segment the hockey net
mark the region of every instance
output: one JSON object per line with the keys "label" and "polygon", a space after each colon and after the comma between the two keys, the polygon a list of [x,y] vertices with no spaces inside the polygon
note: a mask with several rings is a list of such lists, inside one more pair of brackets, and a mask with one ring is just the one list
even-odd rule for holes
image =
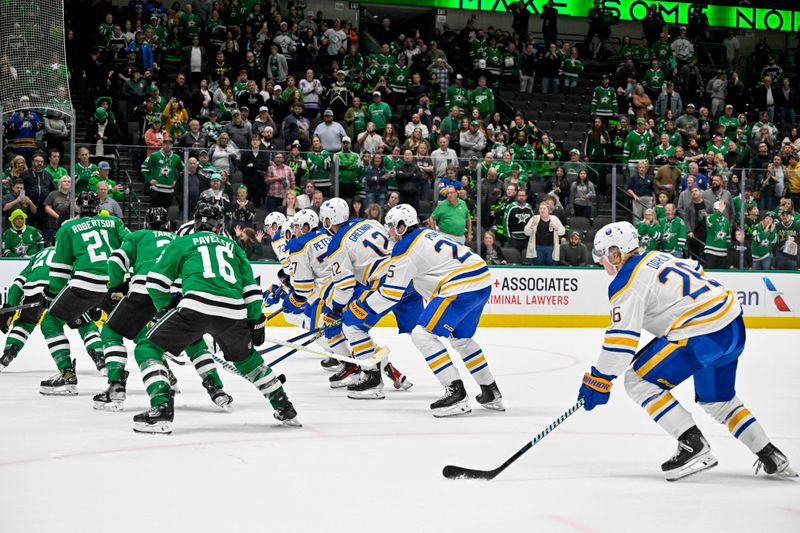
{"label": "hockey net", "polygon": [[0,0],[0,97],[3,113],[26,109],[42,110],[49,109],[56,110],[72,116],[72,108],[66,59],[64,11],[64,0]]}

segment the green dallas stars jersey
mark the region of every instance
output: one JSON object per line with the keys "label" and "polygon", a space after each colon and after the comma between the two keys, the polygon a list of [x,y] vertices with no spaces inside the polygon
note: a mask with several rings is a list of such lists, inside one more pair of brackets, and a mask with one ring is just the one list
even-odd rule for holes
{"label": "green dallas stars jersey", "polygon": [[95,164],[91,164],[87,167],[84,167],[79,163],[74,164],[75,188],[75,192],[76,196],[82,192],[88,190],[90,181],[92,175],[97,173],[98,168]]}
{"label": "green dallas stars jersey", "polygon": [[316,187],[331,187],[330,171],[331,165],[331,154],[325,150],[319,152],[307,152],[306,157],[310,179],[313,181]]}
{"label": "green dallas stars jersey", "polygon": [[125,236],[120,247],[112,253],[108,262],[109,288],[121,286],[130,270],[131,274],[129,293],[148,294],[145,286],[147,275],[163,251],[164,247],[171,243],[177,237],[172,233],[147,229],[143,229]]}
{"label": "green dallas stars jersey", "polygon": [[623,153],[623,161],[626,165],[630,161],[649,161],[651,137],[647,131],[641,134],[635,130],[631,130],[626,138]]}
{"label": "green dallas stars jersey", "polygon": [[706,218],[706,226],[707,232],[706,236],[705,251],[708,254],[722,257],[727,256],[730,239],[730,222],[724,214],[718,211],[716,211]]}
{"label": "green dallas stars jersey", "polygon": [[251,265],[242,249],[229,238],[213,233],[204,231],[175,238],[165,249],[147,277],[146,288],[157,310],[161,310],[172,302],[171,288],[175,280],[180,279],[183,296],[177,308],[185,308],[204,314],[223,318],[257,320],[262,313],[263,301],[261,291],[255,281]]}
{"label": "green dallas stars jersey", "polygon": [[686,241],[687,233],[685,224],[682,218],[677,216],[670,221],[665,218],[661,222],[660,250],[669,253],[679,253],[683,251]]}
{"label": "green dallas stars jersey", "polygon": [[48,247],[34,255],[23,270],[14,280],[8,291],[7,304],[12,307],[20,304],[23,297],[34,297],[42,293],[49,283],[49,278],[52,261],[55,251],[55,247]]}
{"label": "green dallas stars jersey", "polygon": [[494,102],[494,92],[488,87],[480,88],[482,87],[478,87],[469,92],[469,100],[470,106],[478,108],[481,116],[484,117],[491,116],[494,112],[495,103]]}
{"label": "green dallas stars jersey", "polygon": [[111,216],[95,216],[69,220],[62,225],[56,236],[56,252],[53,258],[50,276],[50,294],[58,294],[67,284],[71,287],[97,292],[106,292],[108,279],[108,261],[112,251],[118,248],[128,232],[121,219]]}
{"label": "green dallas stars jersey", "polygon": [[152,189],[158,192],[165,193],[173,193],[175,183],[180,177],[180,175],[183,170],[183,163],[180,157],[174,153],[166,155],[161,149],[149,155],[141,165],[141,173],[146,184],[152,180],[156,180],[156,184],[152,185]]}
{"label": "green dallas stars jersey", "polygon": [[662,227],[661,224],[656,223],[651,225],[643,221],[636,225],[636,227],[639,237],[640,246],[650,251],[658,250]]}
{"label": "green dallas stars jersey", "polygon": [[755,225],[753,229],[751,249],[753,260],[761,260],[767,257],[771,253],[773,245],[777,242],[778,238],[777,232],[775,229],[771,230],[765,229],[761,223]]}
{"label": "green dallas stars jersey", "polygon": [[449,110],[454,106],[458,106],[462,110],[466,109],[469,103],[469,91],[462,86],[450,85],[448,88],[446,95],[445,104],[446,109]]}
{"label": "green dallas stars jersey", "polygon": [[613,87],[603,87],[602,85],[595,88],[592,96],[591,107],[591,114],[603,117],[606,117],[618,114],[618,107],[616,91]]}
{"label": "green dallas stars jersey", "polygon": [[644,75],[644,79],[642,83],[645,88],[654,91],[661,91],[665,80],[665,75],[664,71],[660,69],[656,70],[651,68],[646,71]]}

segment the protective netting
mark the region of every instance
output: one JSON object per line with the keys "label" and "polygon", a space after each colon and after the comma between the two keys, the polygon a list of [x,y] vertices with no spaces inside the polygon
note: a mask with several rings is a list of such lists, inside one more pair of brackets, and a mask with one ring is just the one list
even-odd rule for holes
{"label": "protective netting", "polygon": [[0,0],[0,98],[5,113],[22,109],[56,109],[71,115],[72,107],[69,89],[65,45],[64,5],[63,0]]}

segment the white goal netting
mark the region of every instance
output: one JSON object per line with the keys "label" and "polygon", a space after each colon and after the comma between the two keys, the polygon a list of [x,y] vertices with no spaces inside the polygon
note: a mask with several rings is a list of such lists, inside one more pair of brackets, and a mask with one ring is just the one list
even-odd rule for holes
{"label": "white goal netting", "polygon": [[65,44],[64,4],[62,0],[0,0],[0,103],[5,113],[27,108],[38,109],[56,109],[72,115],[72,107],[68,81]]}

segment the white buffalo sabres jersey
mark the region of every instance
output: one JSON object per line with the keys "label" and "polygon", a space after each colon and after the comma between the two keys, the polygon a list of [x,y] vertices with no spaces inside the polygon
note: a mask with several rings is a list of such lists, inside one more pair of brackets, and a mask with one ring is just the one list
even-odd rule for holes
{"label": "white buffalo sabres jersey", "polygon": [[420,295],[429,300],[438,297],[447,297],[483,289],[491,285],[489,270],[484,260],[465,246],[451,240],[432,230],[426,229],[416,229],[406,235],[393,246],[391,258],[385,267],[385,277],[379,289],[367,298],[368,305],[376,312],[382,312],[399,302],[406,288],[411,284]]}
{"label": "white buffalo sabres jersey", "polygon": [[646,330],[655,336],[678,342],[685,339],[718,331],[741,315],[741,307],[733,291],[706,277],[704,271],[695,261],[676,258],[668,254],[657,252],[650,252],[629,258],[609,286],[609,300],[611,307],[611,326],[607,329],[597,368],[602,373],[618,376],[627,368],[636,352],[641,330]]}
{"label": "white buffalo sabres jersey", "polygon": [[389,238],[383,226],[373,220],[353,219],[344,224],[333,237],[330,242],[326,259],[331,268],[333,279],[333,306],[337,308],[344,307],[352,300],[356,285],[369,286],[377,273],[383,270],[381,266],[389,261],[391,253],[389,246]]}
{"label": "white buffalo sabres jersey", "polygon": [[286,247],[291,286],[294,292],[299,296],[307,299],[310,304],[321,298],[326,299],[332,282],[330,266],[325,262],[325,257],[331,237],[326,233],[320,230],[316,230],[290,240]]}
{"label": "white buffalo sabres jersey", "polygon": [[286,250],[286,239],[282,236],[278,237],[278,235],[276,232],[276,238],[273,239],[270,244],[281,266],[285,270],[288,266],[288,254]]}

